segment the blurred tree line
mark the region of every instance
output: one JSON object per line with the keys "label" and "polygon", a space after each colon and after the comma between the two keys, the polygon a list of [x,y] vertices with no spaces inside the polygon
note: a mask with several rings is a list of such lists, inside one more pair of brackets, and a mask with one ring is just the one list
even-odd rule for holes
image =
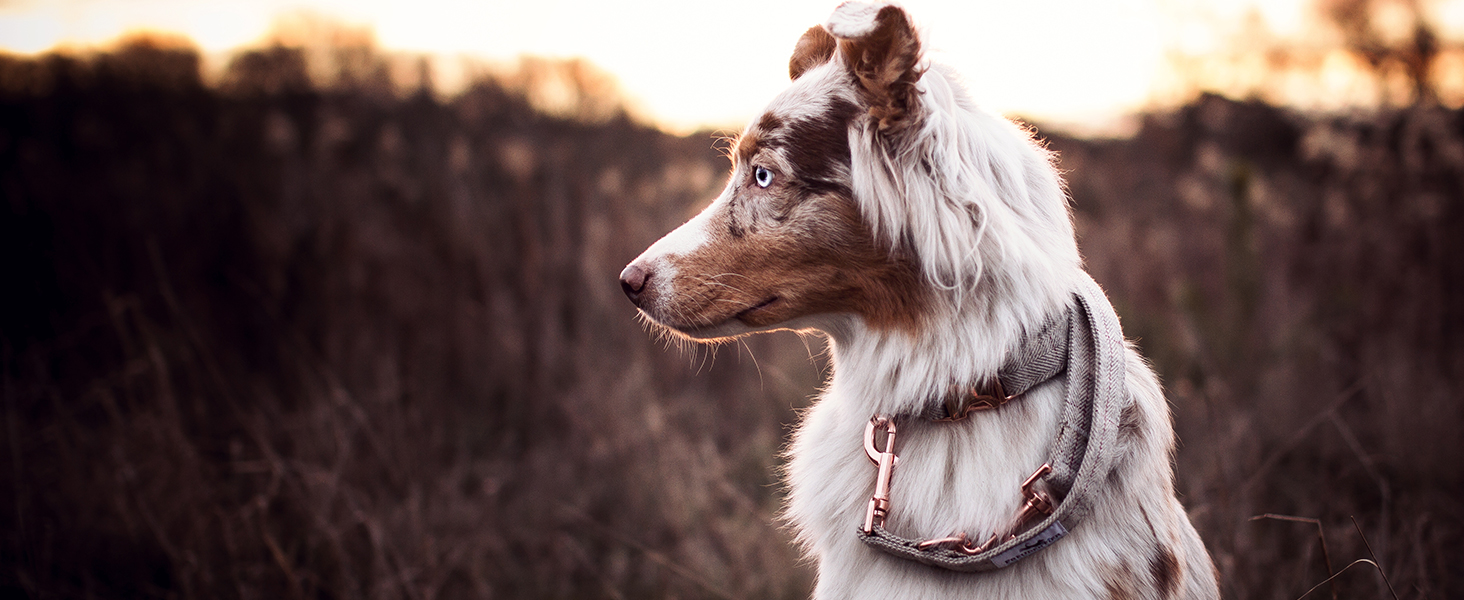
{"label": "blurred tree line", "polygon": [[[523,85],[484,78],[450,100],[392,84],[389,63],[370,46],[343,44],[322,80],[308,49],[278,45],[238,55],[215,88],[202,84],[195,50],[140,38],[98,55],[0,59],[0,259],[7,282],[0,318],[7,468],[1,470],[0,589],[34,597],[514,597],[797,596],[808,580],[773,520],[778,503],[772,474],[784,424],[818,377],[804,357],[800,373],[742,368],[735,356],[700,365],[647,339],[613,277],[646,243],[682,220],[717,187],[725,164],[706,136],[677,139],[604,110],[608,97],[572,103],[592,110],[569,118],[537,110]],[[583,65],[532,62],[524,77],[574,82]],[[793,348],[771,348],[758,356],[778,361]]]}
{"label": "blurred tree line", "polygon": [[[427,68],[403,79],[369,41],[346,36],[319,49],[281,42],[236,56],[215,86],[203,83],[196,50],[164,40],[141,39],[89,56],[0,57],[0,313],[6,467],[0,469],[0,591],[22,597],[804,598],[812,577],[778,526],[777,452],[823,375],[818,342],[780,333],[717,349],[669,348],[644,333],[614,279],[625,262],[716,194],[727,165],[708,133],[675,138],[628,119],[604,79],[583,63],[528,62],[516,75],[481,78],[452,98],[433,94]],[[1174,112],[1147,116],[1133,139],[1085,140],[1044,133],[1067,173],[1085,259],[1168,384],[1182,444],[1176,460],[1183,499],[1218,562],[1228,597],[1293,598],[1371,548],[1400,597],[1451,597],[1464,593],[1464,581],[1449,562],[1464,550],[1464,475],[1451,461],[1464,449],[1459,394],[1464,323],[1464,113],[1432,104],[1324,118],[1208,94]],[[1378,574],[1355,567],[1336,582],[1353,595],[1386,591]],[[1319,519],[1333,564],[1324,563],[1313,528],[1251,517],[1266,512]]]}
{"label": "blurred tree line", "polygon": [[1186,98],[1201,90],[1217,90],[1233,96],[1255,97],[1269,102],[1335,111],[1359,107],[1397,107],[1418,104],[1442,104],[1455,108],[1464,105],[1464,38],[1442,24],[1443,0],[1311,0],[1306,6],[1304,23],[1300,31],[1284,34],[1275,32],[1255,8],[1242,22],[1208,21],[1206,27],[1226,38],[1220,47],[1196,53],[1172,52],[1170,59],[1178,95]]}
{"label": "blurred tree line", "polygon": [[[1206,95],[1175,113],[1148,116],[1134,139],[1099,141],[1049,138],[1067,172],[1087,267],[1110,293],[1125,326],[1159,369],[1173,405],[1180,444],[1176,465],[1182,498],[1217,561],[1229,597],[1294,598],[1355,558],[1371,558],[1364,536],[1401,597],[1454,597],[1464,584],[1448,558],[1464,552],[1464,474],[1455,461],[1463,446],[1460,376],[1464,369],[1464,132],[1464,112],[1426,105],[1345,117],[1310,117],[1263,104]],[[1382,578],[1353,569],[1337,585],[1375,596],[1388,593]],[[1333,563],[1327,566],[1314,526],[1250,517],[1269,513],[1320,519]]]}

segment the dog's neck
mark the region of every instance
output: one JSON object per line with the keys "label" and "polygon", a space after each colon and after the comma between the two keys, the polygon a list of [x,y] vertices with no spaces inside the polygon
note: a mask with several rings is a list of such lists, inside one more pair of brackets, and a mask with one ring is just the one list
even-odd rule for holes
{"label": "dog's neck", "polygon": [[953,293],[937,300],[917,330],[874,329],[855,316],[845,317],[824,328],[830,339],[833,379],[829,384],[845,390],[859,390],[858,394],[841,394],[857,414],[921,414],[929,403],[940,400],[952,386],[969,386],[991,381],[1026,333],[1036,331],[1053,315],[1067,309],[1076,285],[1076,270],[1067,277],[1025,278],[989,271],[980,283],[958,300]]}

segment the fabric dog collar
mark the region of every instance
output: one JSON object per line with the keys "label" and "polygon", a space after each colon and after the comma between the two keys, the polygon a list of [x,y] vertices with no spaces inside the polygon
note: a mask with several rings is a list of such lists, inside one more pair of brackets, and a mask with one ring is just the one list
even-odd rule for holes
{"label": "fabric dog collar", "polygon": [[[1099,286],[1085,274],[1067,312],[1051,320],[1035,335],[1029,335],[999,372],[992,391],[971,392],[964,406],[948,399],[917,417],[932,420],[959,420],[971,412],[995,408],[1062,373],[1068,373],[1068,383],[1057,434],[1048,461],[1021,486],[1026,501],[1008,532],[998,532],[978,546],[964,535],[921,541],[896,536],[882,526],[890,508],[889,485],[897,459],[894,453],[895,418],[876,414],[866,431],[865,450],[879,467],[875,493],[858,537],[866,544],[889,554],[954,571],[981,572],[1004,568],[1058,541],[1093,511],[1094,492],[1112,469],[1117,439],[1119,414],[1127,398],[1124,342],[1116,313]],[[886,431],[885,450],[875,448],[875,431]],[[1038,479],[1043,479],[1057,501],[1033,487]]]}

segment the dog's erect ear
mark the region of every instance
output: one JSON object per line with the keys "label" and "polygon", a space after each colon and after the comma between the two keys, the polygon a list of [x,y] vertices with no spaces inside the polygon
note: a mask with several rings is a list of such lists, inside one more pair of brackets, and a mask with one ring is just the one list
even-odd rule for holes
{"label": "dog's erect ear", "polygon": [[872,5],[856,2],[846,2],[837,8],[824,27],[837,39],[838,49],[855,80],[862,96],[869,106],[869,113],[882,133],[892,133],[914,123],[919,116],[919,92],[916,85],[922,73],[918,66],[921,50],[919,39],[906,13],[900,7],[888,5]]}
{"label": "dog's erect ear", "polygon": [[816,25],[808,29],[800,38],[789,61],[789,69],[790,79],[796,79],[809,69],[823,64],[829,61],[835,51],[837,43],[834,37],[825,29],[821,26]]}

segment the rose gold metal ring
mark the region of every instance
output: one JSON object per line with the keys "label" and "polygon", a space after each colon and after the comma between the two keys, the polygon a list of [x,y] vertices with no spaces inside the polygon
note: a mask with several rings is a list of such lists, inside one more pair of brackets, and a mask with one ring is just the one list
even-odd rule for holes
{"label": "rose gold metal ring", "polygon": [[972,388],[961,390],[957,393],[948,393],[945,399],[946,417],[936,420],[950,422],[959,421],[968,417],[971,413],[997,409],[1014,399],[1020,394],[1007,395],[1005,390],[999,378],[993,378],[986,389]]}

